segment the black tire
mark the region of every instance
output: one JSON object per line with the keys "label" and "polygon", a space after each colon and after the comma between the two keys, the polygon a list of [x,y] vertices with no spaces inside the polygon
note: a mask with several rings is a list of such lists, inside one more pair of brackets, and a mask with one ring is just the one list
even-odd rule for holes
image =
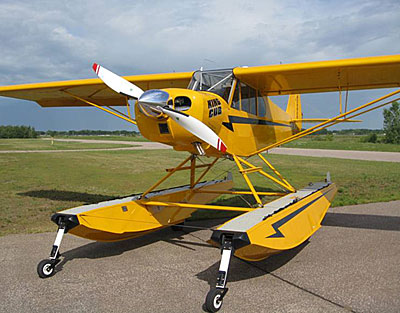
{"label": "black tire", "polygon": [[40,261],[37,267],[37,272],[40,278],[47,278],[53,276],[55,273],[55,266],[54,262],[48,259],[47,259]]}
{"label": "black tire", "polygon": [[221,289],[211,289],[208,293],[206,297],[206,300],[205,305],[208,312],[212,312],[213,313],[219,311],[219,310],[222,306],[222,302],[223,302],[222,296],[224,291]]}

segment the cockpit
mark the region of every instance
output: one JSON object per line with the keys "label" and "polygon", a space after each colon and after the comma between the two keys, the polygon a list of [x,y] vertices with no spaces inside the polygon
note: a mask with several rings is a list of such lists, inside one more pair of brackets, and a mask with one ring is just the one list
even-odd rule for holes
{"label": "cockpit", "polygon": [[223,98],[228,102],[234,78],[232,68],[227,70],[218,70],[196,71],[193,75],[190,83],[188,88],[197,91],[204,91],[211,92],[217,94]]}
{"label": "cockpit", "polygon": [[240,81],[235,78],[233,74],[233,69],[226,69],[224,70],[218,70],[196,71],[193,75],[188,88],[189,89],[197,91],[205,91],[217,94],[223,98],[232,108],[262,117],[266,116],[266,106],[264,97],[260,93],[260,92]]}

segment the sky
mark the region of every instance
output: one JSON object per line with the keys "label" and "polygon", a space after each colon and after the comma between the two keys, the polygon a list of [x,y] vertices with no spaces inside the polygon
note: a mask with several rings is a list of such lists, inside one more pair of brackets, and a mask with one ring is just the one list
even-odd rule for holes
{"label": "sky", "polygon": [[[400,54],[400,1],[371,1],[367,0],[343,1],[240,1],[232,0],[210,1],[126,1],[122,0],[92,1],[0,0],[0,85],[5,85],[97,77],[90,67],[94,61],[121,75],[129,75],[178,71],[191,71],[201,68],[220,68],[328,60],[394,54]],[[106,130],[125,129],[137,130],[129,124],[116,119],[94,108],[41,108],[37,103],[0,97],[0,125],[32,125],[38,130],[102,129]],[[338,113],[338,95],[334,93],[302,95],[302,101],[305,117],[327,117]],[[382,128],[383,120],[381,110],[363,117],[364,123],[346,124],[340,128]],[[350,92],[349,103],[352,108],[385,93],[386,89],[372,91]],[[284,96],[275,100],[283,107],[287,100]]]}

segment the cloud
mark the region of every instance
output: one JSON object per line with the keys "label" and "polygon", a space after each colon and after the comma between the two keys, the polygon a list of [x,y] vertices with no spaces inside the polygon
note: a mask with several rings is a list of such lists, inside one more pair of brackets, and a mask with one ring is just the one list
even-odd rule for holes
{"label": "cloud", "polygon": [[[89,65],[95,60],[126,74],[195,69],[201,66],[221,67],[243,65],[253,65],[361,56],[396,53],[399,49],[400,19],[400,4],[395,1],[343,1],[336,2],[322,1],[308,1],[299,6],[295,1],[255,1],[247,4],[242,1],[188,1],[184,2],[146,1],[92,1],[84,2],[71,0],[67,2],[49,1],[5,1],[0,6],[0,30],[2,45],[0,68],[0,82],[5,83],[54,78],[58,79],[91,76]],[[214,60],[214,64],[206,63],[204,59]]]}
{"label": "cloud", "polygon": [[370,0],[342,1],[258,1],[246,2],[235,0],[203,1],[127,1],[119,0],[99,1],[3,0],[0,4],[0,85],[94,77],[90,67],[93,62],[98,62],[122,75],[194,70],[200,67],[213,68],[312,61],[400,53],[400,3],[396,1],[374,1]]}

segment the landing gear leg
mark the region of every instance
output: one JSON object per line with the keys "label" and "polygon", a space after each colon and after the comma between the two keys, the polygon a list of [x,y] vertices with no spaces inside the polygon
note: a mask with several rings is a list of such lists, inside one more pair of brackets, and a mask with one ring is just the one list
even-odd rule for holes
{"label": "landing gear leg", "polygon": [[59,250],[62,239],[65,232],[65,223],[61,221],[60,221],[58,230],[56,238],[51,251],[49,259],[45,259],[40,262],[39,263],[37,267],[37,272],[40,278],[47,278],[53,276],[55,273],[55,267],[60,261],[60,255]]}
{"label": "landing gear leg", "polygon": [[222,242],[222,249],[221,247],[222,255],[218,275],[216,286],[216,288],[212,288],[208,293],[206,297],[206,301],[205,303],[206,309],[210,312],[217,312],[222,306],[223,299],[226,294],[228,290],[226,287],[227,281],[227,277],[230,261],[233,251],[232,238],[228,238],[224,236]]}

